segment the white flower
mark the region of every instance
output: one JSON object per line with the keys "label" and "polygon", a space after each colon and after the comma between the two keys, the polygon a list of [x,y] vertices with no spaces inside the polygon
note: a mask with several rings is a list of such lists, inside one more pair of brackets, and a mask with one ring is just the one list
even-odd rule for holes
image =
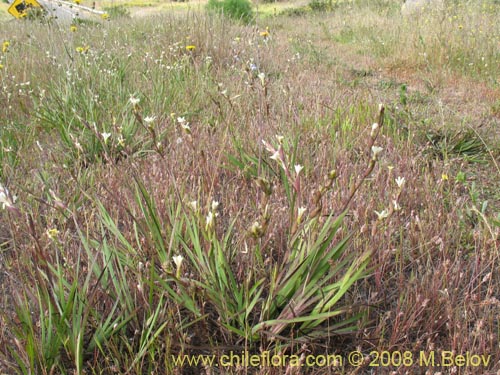
{"label": "white flower", "polygon": [[178,271],[181,267],[184,259],[181,255],[177,255],[172,258],[175,264]]}
{"label": "white flower", "polygon": [[372,138],[375,134],[375,133],[379,127],[379,124],[377,123],[373,123],[371,129],[371,136]]}
{"label": "white flower", "polygon": [[299,209],[298,207],[297,222],[299,224],[300,224],[302,220],[302,218],[307,209],[306,207],[300,207]]}
{"label": "white flower", "polygon": [[135,105],[139,104],[140,100],[139,98],[131,97],[130,97],[129,101],[132,105],[136,106]]}
{"label": "white flower", "polygon": [[210,211],[207,216],[206,219],[206,230],[213,228],[214,224],[214,219],[215,217],[213,212],[211,211]]}
{"label": "white flower", "polygon": [[403,177],[399,177],[395,179],[395,181],[398,187],[401,188],[403,186],[405,182],[405,178]]}
{"label": "white flower", "polygon": [[298,164],[294,166],[297,177],[303,169],[304,167],[301,165]]}
{"label": "white flower", "polygon": [[277,141],[278,139],[279,144],[282,144],[284,140],[284,136],[280,135],[276,135]]}
{"label": "white flower", "polygon": [[393,203],[394,211],[398,211],[402,208],[401,207],[398,203],[397,200],[393,200]]}
{"label": "white flower", "polygon": [[105,132],[101,133],[101,135],[105,144],[107,144],[108,139],[111,137],[111,133],[110,133]]}
{"label": "white flower", "polygon": [[258,78],[260,79],[262,85],[266,84],[265,83],[265,73],[262,72],[258,74]]}
{"label": "white flower", "polygon": [[214,213],[216,211],[219,205],[219,202],[214,200],[213,200],[211,204],[211,209]]}
{"label": "white flower", "polygon": [[148,116],[144,118],[144,122],[147,124],[149,124],[155,121],[156,120],[156,116]]}
{"label": "white flower", "polygon": [[261,224],[257,221],[255,221],[252,225],[250,229],[250,232],[253,236],[257,238],[262,236],[263,232],[263,229]]}
{"label": "white flower", "polygon": [[261,140],[262,143],[265,147],[268,152],[272,153],[276,152],[275,148],[264,140]]}
{"label": "white flower", "polygon": [[383,148],[378,146],[372,146],[372,147],[371,151],[372,149],[373,157],[376,158],[377,158],[378,154],[380,154],[383,150]]}
{"label": "white flower", "polygon": [[76,149],[83,153],[84,152],[83,148],[78,140],[79,139],[77,139],[71,134],[70,133],[70,137],[73,142]]}
{"label": "white flower", "polygon": [[3,209],[12,207],[15,202],[17,198],[16,196],[12,196],[12,200],[11,198],[8,189],[0,184],[0,202],[2,206]]}
{"label": "white flower", "polygon": [[186,120],[184,117],[177,117],[177,121],[181,126],[184,131],[188,134],[191,134],[190,124]]}
{"label": "white flower", "polygon": [[386,210],[384,210],[380,212],[376,211],[373,211],[377,214],[378,220],[382,220],[388,217],[389,216],[389,212]]}
{"label": "white flower", "polygon": [[281,160],[280,155],[279,149],[278,151],[275,151],[273,155],[270,158],[274,160],[279,161]]}

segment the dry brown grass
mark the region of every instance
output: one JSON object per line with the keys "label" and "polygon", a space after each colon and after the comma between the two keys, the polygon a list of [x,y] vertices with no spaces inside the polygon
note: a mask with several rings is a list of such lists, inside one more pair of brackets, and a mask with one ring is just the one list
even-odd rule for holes
{"label": "dry brown grass", "polygon": [[[197,14],[171,33],[156,32],[150,46],[136,46],[141,51],[155,55],[157,46],[187,41],[198,48],[189,58],[190,74],[202,71],[208,55],[212,59],[208,81],[197,81],[196,77],[166,106],[153,103],[149,109],[158,117],[158,128],[166,131],[161,151],[79,169],[61,167],[65,157],[58,142],[43,144],[55,150],[40,152],[32,145],[33,158],[23,159],[9,183],[24,203],[24,216],[5,211],[0,219],[9,245],[3,253],[5,271],[0,268],[0,281],[16,286],[23,279],[29,291],[33,266],[29,254],[49,253],[54,244],[44,234],[48,228],[58,227],[60,243],[65,244],[68,267],[91,267],[87,263],[76,264],[81,244],[76,228],[84,229],[91,237],[103,242],[95,200],[102,201],[124,235],[132,240],[138,227],[143,241],[141,251],[134,255],[133,264],[156,265],[157,250],[134,197],[134,178],[142,181],[156,204],[166,238],[172,225],[170,211],[176,202],[197,200],[202,207],[219,200],[218,234],[223,234],[232,218],[236,218],[234,248],[240,253],[233,267],[242,280],[253,263],[244,246],[260,241],[266,264],[283,262],[287,252],[290,211],[283,187],[261,141],[271,142],[280,134],[291,144],[296,138],[295,163],[305,166],[298,206],[313,207],[313,195],[331,168],[339,174],[333,189],[324,198],[323,215],[341,210],[353,184],[361,176],[370,157],[370,130],[380,102],[386,105],[386,123],[377,142],[384,149],[378,165],[351,202],[342,234],[354,233],[348,253],[360,254],[372,249],[371,275],[351,288],[343,299],[355,309],[368,312],[361,330],[351,335],[331,337],[329,342],[313,342],[301,350],[319,353],[346,352],[356,349],[368,355],[372,351],[451,352],[493,355],[489,368],[376,368],[375,373],[426,373],[493,374],[500,369],[499,347],[500,273],[499,229],[490,221],[500,210],[498,191],[493,186],[500,186],[498,124],[499,81],[491,82],[498,69],[491,67],[477,75],[457,63],[443,66],[443,53],[434,45],[423,51],[430,57],[423,60],[410,27],[394,13],[394,7],[359,6],[328,14],[314,14],[299,18],[279,17],[266,19],[261,27],[249,27],[215,22]],[[175,315],[167,330],[171,337],[164,342],[168,349],[193,346],[207,350],[214,342],[241,349],[213,318],[212,326],[195,326],[190,341],[179,331],[181,311],[173,303],[169,310]],[[265,196],[247,172],[233,167],[228,156],[238,156],[240,150],[258,160],[256,170],[276,186],[269,202],[270,224],[262,240],[248,237],[248,229],[261,214]],[[452,144],[431,145],[428,134],[442,135],[471,129],[486,145],[480,155],[485,164],[473,163],[462,154],[450,152]],[[128,71],[136,92],[145,93],[145,107],[158,82],[147,80],[140,67]],[[136,288],[146,277],[138,269],[127,270],[130,291],[136,301],[147,298]],[[0,328],[0,339],[8,345],[13,345],[11,330],[16,321],[7,313]],[[68,218],[47,199],[49,187],[73,212]],[[400,209],[381,222],[374,212],[389,208],[397,195]],[[107,368],[100,352],[85,361],[88,371],[98,365]],[[191,135],[184,133],[175,119],[182,114],[189,119]],[[440,35],[431,26],[424,26],[422,39],[429,42]],[[368,361],[358,369],[346,367],[341,373],[373,373]],[[402,40],[403,47],[392,45],[382,48],[368,37],[379,35],[384,44]],[[147,316],[148,305],[137,302],[137,314]],[[264,85],[252,68],[254,63],[265,74]],[[260,374],[282,374],[284,369],[261,369]],[[265,40],[258,34],[266,26],[270,27],[270,38]],[[399,197],[395,178],[406,178]],[[111,366],[117,374],[125,371],[126,363]],[[33,176],[40,167],[48,177],[44,180]],[[5,362],[12,371],[12,357],[4,351]],[[27,226],[26,215],[35,218],[34,229]],[[433,17],[426,22],[432,26],[445,25]],[[340,373],[332,369],[318,369],[311,373]],[[99,296],[105,305],[111,302],[104,292]],[[251,373],[247,367],[226,373]],[[452,47],[458,45],[454,34],[449,34]],[[135,21],[135,28],[147,27],[143,21]],[[476,13],[471,25],[478,25],[480,14]],[[482,25],[492,32],[496,25],[486,23]],[[180,249],[168,249],[170,257]],[[484,200],[490,204],[481,212]],[[348,27],[353,33],[341,34]]]}

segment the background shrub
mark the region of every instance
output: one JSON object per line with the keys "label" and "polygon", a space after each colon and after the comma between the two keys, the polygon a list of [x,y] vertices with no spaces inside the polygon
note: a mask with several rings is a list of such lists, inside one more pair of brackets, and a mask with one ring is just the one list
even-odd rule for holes
{"label": "background shrub", "polygon": [[233,19],[240,20],[246,23],[251,22],[254,16],[251,3],[247,0],[209,0],[206,8],[210,11],[214,11],[225,15]]}

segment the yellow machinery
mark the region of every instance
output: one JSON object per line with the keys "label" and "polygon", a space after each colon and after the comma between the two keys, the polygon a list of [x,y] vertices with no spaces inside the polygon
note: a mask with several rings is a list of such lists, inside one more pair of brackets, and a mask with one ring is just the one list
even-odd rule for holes
{"label": "yellow machinery", "polygon": [[89,7],[67,1],[59,0],[14,0],[8,9],[8,12],[13,16],[18,19],[26,17],[32,10],[33,12],[40,11],[45,13],[50,17],[63,21],[67,21],[71,22],[75,19],[79,19],[94,18],[98,16],[106,18],[106,13],[102,11],[97,10],[93,7]]}

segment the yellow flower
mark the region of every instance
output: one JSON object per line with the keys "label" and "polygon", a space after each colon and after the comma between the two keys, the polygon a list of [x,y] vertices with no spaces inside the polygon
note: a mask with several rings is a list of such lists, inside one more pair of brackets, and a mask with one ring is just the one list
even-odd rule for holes
{"label": "yellow flower", "polygon": [[10,42],[8,41],[4,41],[2,45],[2,51],[3,53],[7,52],[10,45]]}
{"label": "yellow flower", "polygon": [[84,54],[85,53],[89,50],[89,46],[80,46],[76,48],[76,52]]}
{"label": "yellow flower", "polygon": [[75,4],[80,5],[81,1],[82,0],[74,0]]}
{"label": "yellow flower", "polygon": [[187,51],[194,51],[196,48],[196,46],[192,45],[188,45],[185,47]]}
{"label": "yellow flower", "polygon": [[266,38],[269,36],[269,32],[267,30],[265,31],[260,32],[260,36]]}
{"label": "yellow flower", "polygon": [[443,181],[447,181],[449,179],[447,174],[443,173],[441,177],[442,182]]}
{"label": "yellow flower", "polygon": [[53,240],[54,239],[58,236],[59,232],[57,228],[47,229],[46,233],[48,237],[49,238]]}
{"label": "yellow flower", "polygon": [[77,30],[77,26],[75,25],[71,25],[70,27],[70,31],[72,32],[76,32]]}
{"label": "yellow flower", "polygon": [[110,19],[108,18],[110,17],[108,13],[105,13],[101,15],[101,18],[104,20]]}

